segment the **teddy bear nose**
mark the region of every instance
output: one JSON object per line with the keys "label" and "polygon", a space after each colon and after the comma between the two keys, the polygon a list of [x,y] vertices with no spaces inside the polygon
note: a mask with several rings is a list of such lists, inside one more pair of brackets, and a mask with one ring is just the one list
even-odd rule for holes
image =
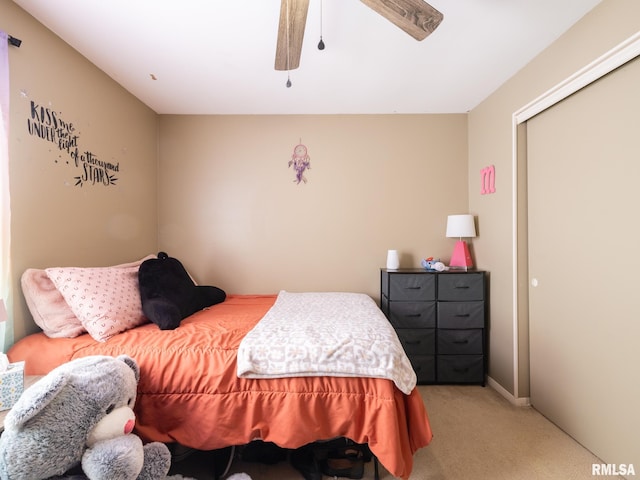
{"label": "teddy bear nose", "polygon": [[135,420],[131,419],[127,421],[124,428],[124,434],[129,434],[133,431],[135,423]]}

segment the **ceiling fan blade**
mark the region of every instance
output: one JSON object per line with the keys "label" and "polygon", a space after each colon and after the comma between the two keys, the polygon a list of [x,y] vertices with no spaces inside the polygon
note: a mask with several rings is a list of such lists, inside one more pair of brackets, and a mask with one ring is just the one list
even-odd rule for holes
{"label": "ceiling fan blade", "polygon": [[417,40],[421,41],[434,31],[439,25],[443,19],[443,14],[422,0],[360,0],[366,5],[396,25]]}
{"label": "ceiling fan blade", "polygon": [[299,65],[309,3],[309,0],[281,0],[281,4],[275,62],[275,69],[282,71],[297,69]]}

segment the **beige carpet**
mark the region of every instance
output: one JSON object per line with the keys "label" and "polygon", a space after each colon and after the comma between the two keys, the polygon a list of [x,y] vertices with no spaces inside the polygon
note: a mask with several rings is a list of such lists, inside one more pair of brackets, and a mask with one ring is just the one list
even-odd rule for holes
{"label": "beige carpet", "polygon": [[[532,408],[513,406],[490,387],[468,386],[420,386],[419,388],[425,402],[434,434],[434,440],[429,446],[418,451],[414,458],[415,463],[410,480],[581,480],[619,477],[592,476],[592,463],[603,463]],[[253,464],[234,461],[230,472],[246,472],[255,480],[300,480],[304,478],[286,462],[273,465]],[[174,463],[172,471],[204,480],[214,479],[211,470],[211,457],[204,453],[198,453],[179,463]],[[373,463],[366,464],[365,479],[373,479]],[[383,480],[394,479],[381,465],[379,477]]]}

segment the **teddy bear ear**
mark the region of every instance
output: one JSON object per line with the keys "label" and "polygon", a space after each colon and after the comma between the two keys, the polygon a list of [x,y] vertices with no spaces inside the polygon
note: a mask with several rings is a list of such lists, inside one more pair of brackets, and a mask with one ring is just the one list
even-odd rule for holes
{"label": "teddy bear ear", "polygon": [[54,371],[49,374],[38,381],[29,388],[25,390],[16,403],[9,412],[5,420],[5,428],[13,427],[18,428],[37,415],[44,410],[47,405],[51,402],[69,381],[69,373],[60,371]]}
{"label": "teddy bear ear", "polygon": [[133,370],[135,375],[136,381],[139,381],[140,377],[140,371],[139,367],[137,363],[134,359],[127,355],[118,355],[117,359],[122,361],[126,364]]}

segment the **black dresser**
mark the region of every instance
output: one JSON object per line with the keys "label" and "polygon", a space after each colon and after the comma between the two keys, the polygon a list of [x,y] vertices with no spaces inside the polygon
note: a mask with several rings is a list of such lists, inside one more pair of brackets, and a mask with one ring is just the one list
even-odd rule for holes
{"label": "black dresser", "polygon": [[487,367],[487,340],[486,276],[484,271],[461,271],[431,272],[417,268],[395,270],[381,269],[381,308],[393,326],[416,372],[419,384],[484,384]]}

